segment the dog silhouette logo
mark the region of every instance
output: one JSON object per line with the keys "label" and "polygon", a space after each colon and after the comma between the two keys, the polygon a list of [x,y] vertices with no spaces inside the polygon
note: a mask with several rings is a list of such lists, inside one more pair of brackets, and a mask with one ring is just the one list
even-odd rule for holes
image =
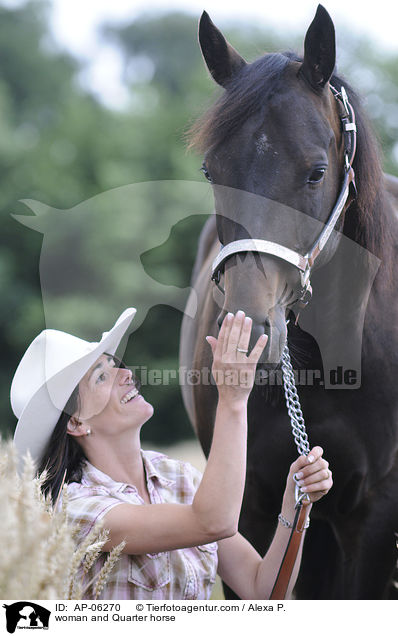
{"label": "dog silhouette logo", "polygon": [[21,601],[9,605],[2,604],[6,611],[6,623],[7,631],[12,634],[17,629],[48,629],[49,619],[51,612],[47,609],[39,605],[29,601]]}

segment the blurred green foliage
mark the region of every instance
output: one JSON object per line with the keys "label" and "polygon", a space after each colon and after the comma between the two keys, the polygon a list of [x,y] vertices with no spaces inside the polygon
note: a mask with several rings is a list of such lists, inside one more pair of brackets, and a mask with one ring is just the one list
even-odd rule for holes
{"label": "blurred green foliage", "polygon": [[[197,18],[180,13],[148,14],[122,27],[104,25],[101,36],[120,50],[124,61],[124,80],[132,99],[124,111],[107,108],[77,80],[83,63],[62,52],[49,33],[47,2],[32,0],[16,9],[0,7],[0,206],[1,221],[0,278],[2,289],[0,344],[0,429],[5,436],[13,433],[15,422],[8,400],[11,378],[25,348],[42,328],[57,326],[96,341],[125,306],[144,304],[143,273],[165,286],[187,289],[198,237],[211,201],[204,196],[202,206],[193,186],[193,208],[181,188],[178,201],[173,194],[165,198],[163,187],[154,186],[145,202],[135,198],[128,224],[122,221],[110,204],[101,211],[101,235],[97,231],[98,220],[82,215],[79,222],[66,230],[61,222],[52,226],[54,273],[61,265],[69,276],[47,278],[44,309],[39,268],[43,234],[19,223],[10,214],[29,215],[22,199],[36,200],[58,210],[76,210],[81,203],[109,190],[147,181],[201,182],[201,158],[186,150],[185,132],[220,90],[214,86],[203,64],[197,42]],[[362,94],[383,147],[386,170],[398,174],[398,55],[381,54],[371,42],[355,39],[345,30],[338,32],[339,69]],[[126,358],[129,365],[160,369],[177,369],[181,311],[165,301],[151,306],[128,343]],[[147,387],[146,396],[155,406],[155,415],[143,431],[143,439],[162,444],[193,435],[182,404],[177,380],[172,378],[169,385]],[[281,34],[267,32],[252,24],[221,26],[235,48],[250,61],[266,51],[293,49],[300,53],[304,36],[301,32],[294,41],[283,39],[281,14]],[[130,257],[142,236],[141,267]]]}

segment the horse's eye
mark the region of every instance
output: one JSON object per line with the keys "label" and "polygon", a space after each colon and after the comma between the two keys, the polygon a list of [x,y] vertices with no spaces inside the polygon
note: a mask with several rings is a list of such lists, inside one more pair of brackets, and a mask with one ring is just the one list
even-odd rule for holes
{"label": "horse's eye", "polygon": [[320,183],[318,182],[322,181],[324,175],[326,171],[326,168],[317,168],[312,171],[312,172],[308,180],[308,183],[313,184]]}
{"label": "horse's eye", "polygon": [[200,169],[203,173],[206,179],[211,183],[212,183],[212,179],[209,172],[208,173],[207,167],[205,162],[204,161]]}

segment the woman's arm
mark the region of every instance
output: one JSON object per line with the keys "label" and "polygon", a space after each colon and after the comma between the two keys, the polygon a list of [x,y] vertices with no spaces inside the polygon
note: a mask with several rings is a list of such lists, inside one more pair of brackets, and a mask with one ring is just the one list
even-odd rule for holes
{"label": "woman's arm", "polygon": [[[224,582],[242,599],[268,599],[272,591],[290,535],[291,530],[278,523],[272,542],[263,559],[245,538],[239,534],[219,542],[219,573]],[[322,458],[323,450],[319,447],[314,447],[309,457],[313,457],[314,461],[308,461],[307,457],[301,456],[292,465],[289,473],[281,511],[283,516],[289,521],[293,522],[295,500],[293,475],[298,472],[303,474],[301,479],[303,487],[307,489],[311,502],[306,508],[308,517],[313,502],[317,501],[328,492],[332,485],[332,477],[331,472],[328,468],[328,462]],[[300,548],[292,574],[287,594],[289,598],[296,581],[300,565],[303,541]]]}
{"label": "woman's arm", "polygon": [[110,530],[110,539],[103,549],[108,550],[122,541],[126,541],[124,552],[130,554],[151,553],[199,545],[236,534],[243,494],[246,468],[247,416],[247,401],[254,382],[256,365],[267,340],[266,336],[261,336],[249,356],[237,351],[238,347],[243,350],[248,349],[252,321],[239,311],[235,317],[231,314],[224,319],[218,339],[209,336],[208,341],[213,351],[213,363],[212,370],[218,390],[218,402],[212,444],[206,468],[201,482],[191,505],[171,504],[136,505],[120,504],[111,509],[104,517],[104,527]]}
{"label": "woman's arm", "polygon": [[212,446],[209,457],[209,461],[192,504],[158,504],[144,505],[120,504],[112,508],[104,517],[103,525],[110,531],[110,539],[103,548],[106,552],[123,540],[127,543],[123,552],[129,554],[155,553],[205,544],[233,535],[237,530],[237,525],[243,492],[243,479],[239,475],[245,467],[242,446],[246,446],[246,407],[242,405],[231,405],[219,402],[216,418]]}

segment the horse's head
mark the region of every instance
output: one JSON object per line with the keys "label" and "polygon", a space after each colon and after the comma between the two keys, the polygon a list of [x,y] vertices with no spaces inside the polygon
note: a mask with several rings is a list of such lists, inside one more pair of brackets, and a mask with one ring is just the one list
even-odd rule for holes
{"label": "horse's head", "polygon": [[[315,17],[306,34],[303,61],[290,54],[267,54],[249,65],[228,43],[205,12],[201,18],[199,32],[200,45],[207,66],[216,82],[224,88],[224,92],[197,129],[196,142],[205,152],[204,173],[214,185],[218,236],[223,247],[244,239],[258,239],[283,246],[296,255],[306,255],[317,240],[336,203],[341,188],[344,171],[345,149],[341,121],[341,107],[329,84],[335,64],[335,37],[333,23],[326,10],[319,6]],[[286,340],[286,317],[303,292],[308,271],[304,272],[293,262],[294,258],[283,258],[274,247],[267,252],[244,250],[230,255],[222,262],[224,301],[218,320],[220,325],[226,312],[242,309],[253,318],[252,344],[262,332],[268,333],[269,338],[263,361],[272,364],[279,362]],[[338,246],[338,233],[332,233],[316,261],[316,268],[331,259]],[[347,204],[343,204],[336,228],[341,228]]]}

